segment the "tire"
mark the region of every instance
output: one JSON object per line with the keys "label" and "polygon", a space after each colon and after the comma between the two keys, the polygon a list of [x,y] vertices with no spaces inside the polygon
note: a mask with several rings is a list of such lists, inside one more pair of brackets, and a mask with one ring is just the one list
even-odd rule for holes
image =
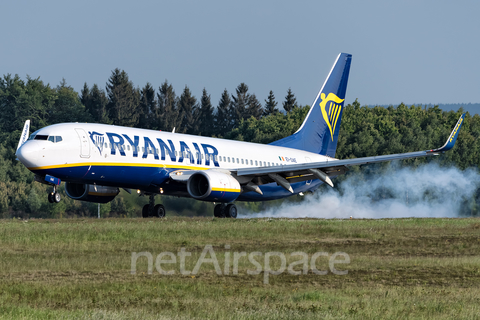
{"label": "tire", "polygon": [[224,206],[223,204],[219,204],[214,207],[214,217],[219,218],[224,218],[225,216],[223,208]]}
{"label": "tire", "polygon": [[149,204],[147,204],[143,206],[142,211],[142,217],[144,218],[148,218],[149,214]]}
{"label": "tire", "polygon": [[55,202],[53,194],[53,192],[48,194],[48,199],[49,203],[53,203]]}
{"label": "tire", "polygon": [[56,193],[53,193],[52,199],[53,199],[55,203],[59,203],[61,201],[61,197],[59,192],[54,192]]}
{"label": "tire", "polygon": [[225,210],[225,216],[228,218],[237,218],[237,209],[235,205],[233,204],[228,204]]}
{"label": "tire", "polygon": [[154,206],[153,216],[156,217],[161,218],[165,217],[166,212],[165,208],[162,204],[158,204]]}

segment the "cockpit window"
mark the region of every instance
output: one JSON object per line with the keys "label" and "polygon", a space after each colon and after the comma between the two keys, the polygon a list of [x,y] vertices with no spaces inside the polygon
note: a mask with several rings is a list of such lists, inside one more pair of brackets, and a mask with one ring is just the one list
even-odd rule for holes
{"label": "cockpit window", "polygon": [[35,132],[29,136],[28,140],[38,140],[49,141],[55,143],[61,142],[63,140],[61,136],[55,136],[41,135],[36,133],[39,131]]}
{"label": "cockpit window", "polygon": [[50,141],[54,143],[57,143],[62,141],[62,137],[60,136],[49,136],[48,139],[48,141]]}
{"label": "cockpit window", "polygon": [[38,140],[49,141],[55,143],[61,142],[63,140],[61,136],[56,136],[50,135],[52,136],[38,134],[38,132],[41,130],[37,130],[29,136],[28,140]]}
{"label": "cockpit window", "polygon": [[39,130],[36,131],[29,136],[28,140],[34,140]]}
{"label": "cockpit window", "polygon": [[36,136],[35,134],[34,140],[48,140],[48,136],[46,135],[41,135],[37,134]]}

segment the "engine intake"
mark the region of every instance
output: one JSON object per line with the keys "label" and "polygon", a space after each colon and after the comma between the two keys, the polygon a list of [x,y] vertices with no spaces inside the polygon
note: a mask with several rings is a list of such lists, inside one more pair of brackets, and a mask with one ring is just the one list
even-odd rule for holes
{"label": "engine intake", "polygon": [[101,203],[106,203],[111,201],[119,194],[119,189],[115,187],[99,186],[100,185],[83,184],[73,183],[67,182],[65,188],[66,194],[71,198],[75,200],[79,200],[83,201]]}
{"label": "engine intake", "polygon": [[190,195],[191,196],[196,199],[206,201],[210,201],[231,202],[238,198],[241,192],[241,188],[239,182],[233,177],[231,175],[215,171],[200,171],[190,176],[187,183],[187,189]]}

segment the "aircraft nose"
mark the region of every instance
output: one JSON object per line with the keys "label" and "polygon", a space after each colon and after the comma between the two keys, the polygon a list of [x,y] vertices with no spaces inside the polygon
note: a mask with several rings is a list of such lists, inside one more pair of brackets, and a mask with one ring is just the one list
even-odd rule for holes
{"label": "aircraft nose", "polygon": [[29,167],[35,167],[37,161],[39,157],[39,150],[38,142],[36,141],[28,141],[25,143],[17,150],[16,155],[19,160],[28,168]]}

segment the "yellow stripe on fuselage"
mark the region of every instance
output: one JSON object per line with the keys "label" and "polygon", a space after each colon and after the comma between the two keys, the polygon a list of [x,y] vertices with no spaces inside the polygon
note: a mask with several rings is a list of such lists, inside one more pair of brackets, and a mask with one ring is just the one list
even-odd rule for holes
{"label": "yellow stripe on fuselage", "polygon": [[140,163],[120,163],[112,162],[108,163],[102,162],[84,162],[86,163],[81,163],[63,164],[46,166],[38,167],[31,167],[27,169],[32,170],[36,170],[57,169],[62,168],[83,167],[87,166],[106,167],[117,167],[121,166],[128,167],[148,167],[157,168],[161,167],[166,168],[182,169],[193,170],[207,170],[212,168],[206,167],[200,167],[183,165],[161,164],[154,164],[150,163],[146,164]]}
{"label": "yellow stripe on fuselage", "polygon": [[226,188],[228,189],[220,188],[212,188],[212,191],[227,192],[237,192],[237,193],[241,191],[240,189],[230,189]]}

